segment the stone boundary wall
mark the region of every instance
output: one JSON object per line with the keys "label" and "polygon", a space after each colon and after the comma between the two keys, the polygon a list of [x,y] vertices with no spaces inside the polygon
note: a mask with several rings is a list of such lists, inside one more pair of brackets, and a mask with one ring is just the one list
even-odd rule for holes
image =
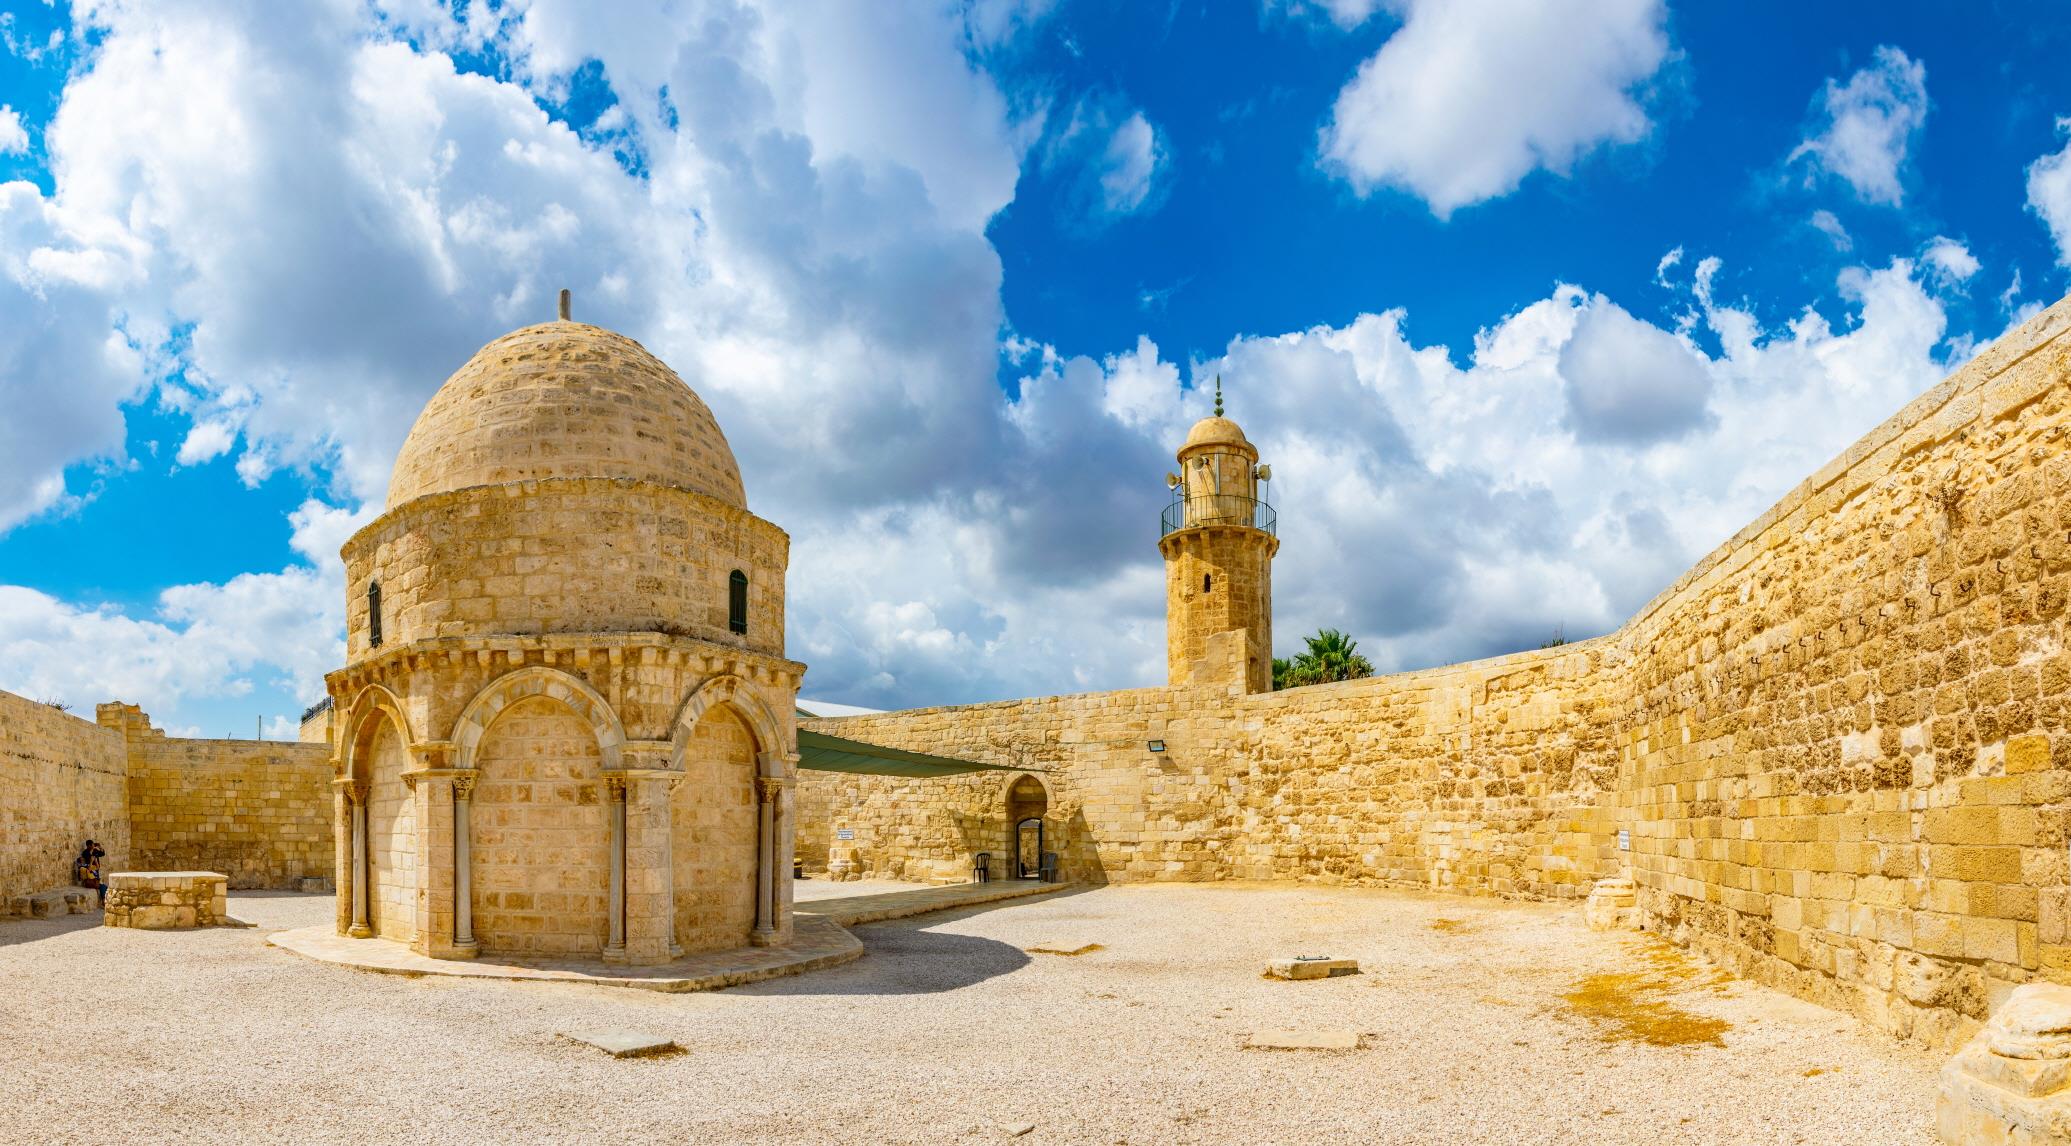
{"label": "stone boundary wall", "polygon": [[172,738],[150,725],[149,718],[134,705],[112,703],[99,706],[100,722],[121,731],[126,742],[131,854],[127,866],[140,870],[198,870],[225,873],[232,888],[298,889],[304,877],[333,878],[332,780],[334,772],[327,743]]}
{"label": "stone boundary wall", "polygon": [[[1959,1044],[2016,984],[2041,977],[2071,981],[2071,637],[2065,611],[2071,596],[2071,303],[2058,303],[1914,401],[1702,561],[1614,634],[1569,646],[1398,676],[1249,696],[1209,688],[1154,689],[823,720],[805,726],[856,739],[1024,767],[1044,767],[1068,874],[1079,879],[1289,878],[1537,896],[1575,896],[1595,877],[1632,876],[1644,922],[1762,981],[1863,1016],[1888,1031],[1941,1047]],[[801,853],[809,867],[835,829],[849,827],[866,871],[913,876],[966,872],[977,841],[1005,839],[1002,773],[941,782],[814,775],[801,791]]]}
{"label": "stone boundary wall", "polygon": [[[1338,883],[1543,897],[1580,897],[1597,875],[1611,870],[1612,815],[1605,795],[1618,763],[1613,736],[1586,719],[1593,710],[1583,699],[1608,650],[1572,646],[1449,668],[1250,696],[1219,689],[1146,689],[811,721],[801,724],[847,738],[1033,770],[1049,789],[1045,847],[1058,852],[1065,877],[1079,881],[1312,879]],[[918,879],[963,875],[976,851],[1006,851],[1005,793],[1018,770],[931,781],[803,772],[800,787],[800,857],[810,871],[823,869],[833,833],[847,827],[865,874]]]}
{"label": "stone boundary wall", "polygon": [[72,863],[87,838],[103,845],[108,865],[128,862],[130,841],[124,748],[121,734],[25,697],[0,691],[0,913],[13,899],[72,885]]}

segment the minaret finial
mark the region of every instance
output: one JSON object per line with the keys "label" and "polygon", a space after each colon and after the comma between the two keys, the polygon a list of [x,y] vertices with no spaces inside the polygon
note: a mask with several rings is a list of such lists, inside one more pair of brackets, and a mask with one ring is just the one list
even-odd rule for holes
{"label": "minaret finial", "polygon": [[1215,397],[1214,416],[1219,417],[1223,416],[1224,411],[1220,376],[1218,373],[1215,377]]}
{"label": "minaret finial", "polygon": [[572,295],[569,289],[564,288],[559,291],[558,312],[558,318],[562,321],[569,321],[571,317],[571,303]]}

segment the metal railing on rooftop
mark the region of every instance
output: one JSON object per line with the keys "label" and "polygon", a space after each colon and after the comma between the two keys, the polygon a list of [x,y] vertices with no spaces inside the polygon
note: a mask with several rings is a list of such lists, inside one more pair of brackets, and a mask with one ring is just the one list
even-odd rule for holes
{"label": "metal railing on rooftop", "polygon": [[1248,526],[1275,535],[1277,527],[1277,514],[1274,507],[1259,499],[1235,495],[1201,495],[1171,502],[1165,508],[1161,516],[1161,538],[1182,529],[1214,525]]}

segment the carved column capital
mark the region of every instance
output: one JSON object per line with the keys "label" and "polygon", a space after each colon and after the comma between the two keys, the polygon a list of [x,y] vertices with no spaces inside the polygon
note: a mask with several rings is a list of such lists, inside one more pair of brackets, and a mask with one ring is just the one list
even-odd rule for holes
{"label": "carved column capital", "polygon": [[756,787],[759,800],[765,803],[774,803],[780,800],[783,792],[792,785],[788,778],[760,776],[756,778]]}
{"label": "carved column capital", "polygon": [[342,787],[349,804],[356,806],[364,805],[367,801],[371,786],[365,781],[347,781]]}
{"label": "carved column capital", "polygon": [[608,796],[613,802],[623,802],[626,796],[627,788],[627,779],[622,775],[611,774],[604,777],[605,788]]}
{"label": "carved column capital", "polygon": [[471,771],[463,771],[455,774],[452,779],[453,794],[456,801],[466,801],[470,799],[478,778],[478,773]]}

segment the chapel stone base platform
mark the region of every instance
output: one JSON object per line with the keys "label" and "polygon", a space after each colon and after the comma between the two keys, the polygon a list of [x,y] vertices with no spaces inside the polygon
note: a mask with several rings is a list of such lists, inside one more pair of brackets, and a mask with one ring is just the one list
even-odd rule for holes
{"label": "chapel stone base platform", "polygon": [[712,990],[839,965],[862,955],[862,944],[833,922],[802,916],[795,919],[793,942],[782,946],[750,947],[691,955],[664,964],[635,967],[592,960],[520,960],[486,956],[471,960],[436,959],[410,950],[406,944],[382,939],[358,939],[337,935],[332,925],[322,925],[277,932],[267,942],[295,954],[364,971],[411,976],[435,975],[477,979],[572,982],[679,993]]}
{"label": "chapel stone base platform", "polygon": [[824,899],[799,905],[794,915],[793,942],[782,946],[750,947],[687,956],[663,965],[633,967],[594,960],[517,960],[487,956],[471,960],[436,959],[416,952],[398,941],[340,936],[330,924],[281,931],[268,936],[268,943],[294,954],[363,971],[408,976],[430,975],[513,981],[575,982],[674,993],[714,990],[841,965],[863,955],[863,945],[844,927],[1061,891],[1070,885],[1016,881],[1004,884],[971,884],[874,895]]}

